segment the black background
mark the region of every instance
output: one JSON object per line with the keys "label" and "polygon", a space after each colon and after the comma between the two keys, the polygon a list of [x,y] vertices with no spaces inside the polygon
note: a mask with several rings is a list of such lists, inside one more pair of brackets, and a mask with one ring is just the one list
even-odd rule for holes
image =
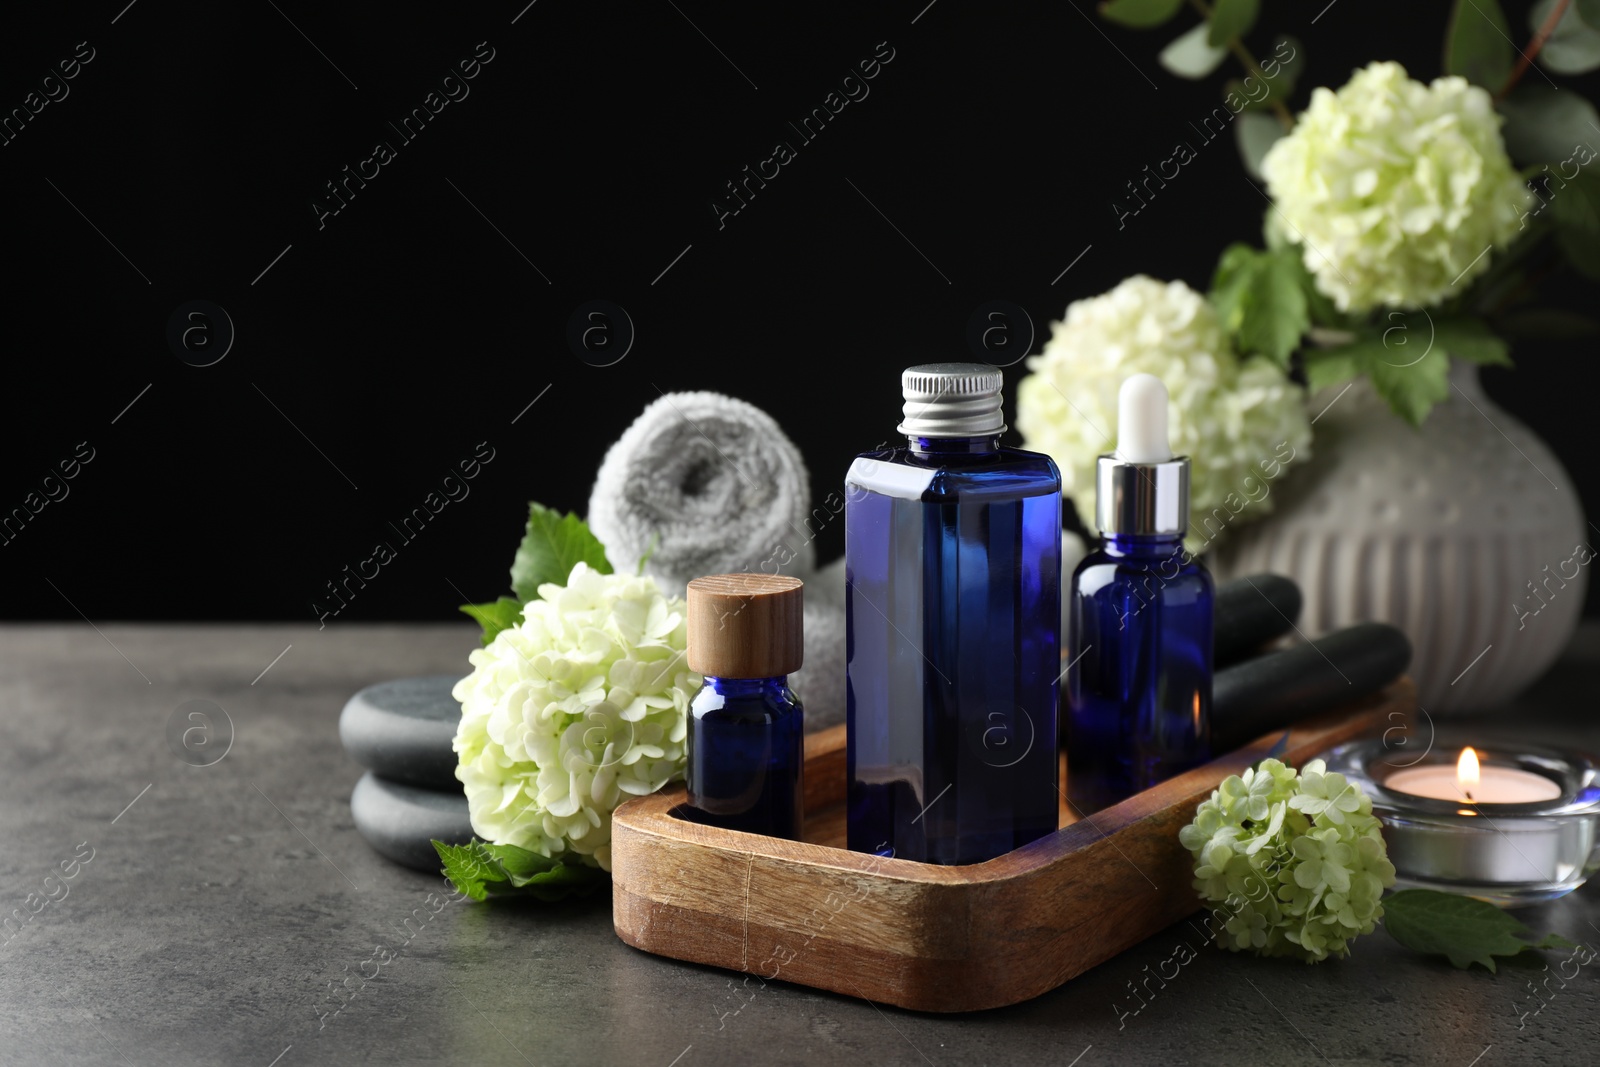
{"label": "black background", "polygon": [[[806,454],[816,498],[837,485],[852,455],[893,435],[903,365],[970,356],[963,338],[971,311],[994,298],[1027,308],[1042,340],[1070,300],[1103,292],[1135,271],[1205,287],[1222,246],[1257,239],[1265,201],[1247,181],[1230,139],[1217,139],[1120,232],[1111,201],[1216,104],[1233,62],[1201,84],[1172,78],[1154,56],[1194,15],[1147,34],[1105,24],[1087,3],[714,4],[701,0],[621,4],[547,0],[435,7],[255,0],[233,5],[121,0],[8,10],[0,21],[0,111],[9,111],[83,40],[96,56],[0,155],[4,196],[8,355],[0,511],[10,511],[85,440],[95,453],[69,488],[0,550],[8,619],[308,619],[325,583],[359,560],[483,441],[495,452],[464,500],[451,504],[331,621],[452,618],[458,602],[500,594],[530,499],[581,512],[602,452],[659,392],[706,387],[739,396],[771,411]],[[1250,44],[1264,55],[1278,31],[1299,37],[1308,59],[1293,105],[1372,59],[1394,58],[1423,80],[1437,76],[1448,3],[1268,3]],[[1554,445],[1594,511],[1592,341],[1520,347],[1517,370],[1485,373],[1490,394]],[[203,369],[180,362],[164,339],[173,309],[197,298],[225,307],[238,335],[224,360]],[[627,358],[604,369],[580,361],[564,339],[570,314],[592,298],[625,307],[638,332]],[[813,143],[800,145],[786,124],[806,113],[882,41],[895,56]],[[388,130],[482,42],[495,57],[411,144]],[[710,201],[784,139],[799,156],[720,229]],[[320,228],[311,203],[383,139],[398,156]],[[1570,276],[1551,284],[1554,304],[1584,309],[1595,294]],[[820,532],[820,560],[843,550],[838,523]],[[1528,4],[1509,2],[1512,36],[1525,43]],[[1594,77],[1570,84],[1597,98]]]}

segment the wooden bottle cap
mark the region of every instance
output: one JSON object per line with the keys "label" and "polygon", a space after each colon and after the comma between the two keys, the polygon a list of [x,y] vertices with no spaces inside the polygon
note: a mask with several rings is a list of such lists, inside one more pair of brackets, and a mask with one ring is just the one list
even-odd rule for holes
{"label": "wooden bottle cap", "polygon": [[780,575],[746,573],[700,577],[688,583],[688,666],[698,674],[729,678],[766,678],[789,674],[801,668],[803,660],[803,584],[799,579]]}

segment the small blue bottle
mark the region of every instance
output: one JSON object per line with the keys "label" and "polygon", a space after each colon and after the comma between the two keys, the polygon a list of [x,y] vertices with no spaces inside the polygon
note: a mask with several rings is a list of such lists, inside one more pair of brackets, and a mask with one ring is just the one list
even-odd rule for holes
{"label": "small blue bottle", "polygon": [[703,686],[690,703],[687,725],[687,817],[696,821],[757,834],[800,840],[803,832],[803,707],[787,684],[787,675],[803,666],[803,585],[797,578],[763,574],[736,574],[697,578],[688,584],[688,666],[705,677]]}
{"label": "small blue bottle", "polygon": [[1206,568],[1182,547],[1188,522],[1189,458],[1172,456],[1167,437],[1167,391],[1160,379],[1141,373],[1124,381],[1119,397],[1118,450],[1098,457],[1096,521],[1102,540],[1078,565],[1070,584],[1066,735],[1069,800],[1081,816],[1093,813],[1210,759],[1213,634],[1213,582]]}
{"label": "small blue bottle", "polygon": [[1057,468],[1047,456],[1000,446],[1002,374],[994,367],[978,364],[937,364],[909,368],[902,376],[905,446],[862,454],[847,475],[846,547],[848,845],[853,850],[937,864],[971,864],[994,858],[1057,830],[1059,808],[1057,747],[1060,603],[1061,483]]}

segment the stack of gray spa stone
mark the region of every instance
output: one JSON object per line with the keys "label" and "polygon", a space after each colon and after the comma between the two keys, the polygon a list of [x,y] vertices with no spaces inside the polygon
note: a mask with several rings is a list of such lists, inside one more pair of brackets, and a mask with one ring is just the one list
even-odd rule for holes
{"label": "stack of gray spa stone", "polygon": [[341,714],[339,731],[346,753],[369,770],[357,784],[351,798],[352,817],[359,833],[374,849],[391,860],[419,870],[438,871],[441,865],[431,840],[462,844],[472,837],[466,798],[455,775],[457,760],[451,744],[460,718],[460,704],[450,695],[459,675],[435,675],[395,680],[370,686],[351,697]]}

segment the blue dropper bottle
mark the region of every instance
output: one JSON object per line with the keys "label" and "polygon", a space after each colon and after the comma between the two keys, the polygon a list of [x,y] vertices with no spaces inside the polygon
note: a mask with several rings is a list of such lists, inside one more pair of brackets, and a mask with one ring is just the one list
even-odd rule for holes
{"label": "blue dropper bottle", "polygon": [[1168,435],[1168,393],[1157,377],[1140,373],[1125,380],[1120,389],[1116,451],[1098,458],[1096,520],[1102,538],[1076,569],[1070,585],[1066,734],[1069,800],[1082,816],[1102,809],[1209,759],[1213,628],[1213,582],[1205,566],[1182,547],[1188,523],[1190,458],[1171,454]]}

